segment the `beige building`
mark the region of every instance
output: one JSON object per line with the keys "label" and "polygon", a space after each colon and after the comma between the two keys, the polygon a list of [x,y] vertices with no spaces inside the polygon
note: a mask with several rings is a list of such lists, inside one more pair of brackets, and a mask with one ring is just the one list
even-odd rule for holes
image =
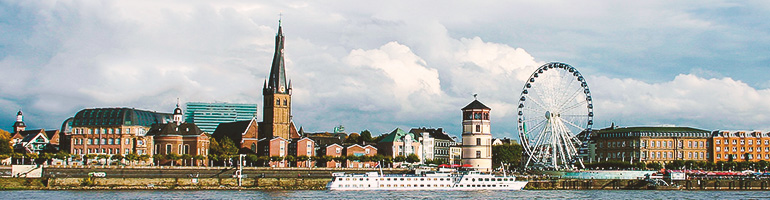
{"label": "beige building", "polygon": [[686,160],[709,161],[711,156],[710,151],[711,147],[710,132],[705,130],[686,127],[613,127],[594,131],[592,138],[595,142],[595,161],[617,160],[649,163],[652,162],[664,163],[675,160]]}
{"label": "beige building", "polygon": [[489,114],[491,109],[477,100],[475,100],[462,109],[463,115],[463,119],[462,123],[463,127],[462,140],[462,165],[470,165],[478,171],[487,172],[491,171],[492,165],[492,153],[491,151],[492,137],[490,129],[490,125]]}

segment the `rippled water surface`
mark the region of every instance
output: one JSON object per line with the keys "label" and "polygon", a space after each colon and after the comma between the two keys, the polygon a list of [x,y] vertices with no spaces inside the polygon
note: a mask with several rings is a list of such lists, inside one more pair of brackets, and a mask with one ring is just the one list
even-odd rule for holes
{"label": "rippled water surface", "polygon": [[601,190],[550,190],[528,191],[312,191],[308,190],[300,191],[259,191],[249,190],[237,191],[215,190],[186,191],[180,190],[144,190],[68,191],[20,190],[18,191],[0,191],[0,199],[8,200],[29,199],[358,199],[475,199],[759,199],[770,199],[770,191],[652,191],[618,190],[609,191]]}

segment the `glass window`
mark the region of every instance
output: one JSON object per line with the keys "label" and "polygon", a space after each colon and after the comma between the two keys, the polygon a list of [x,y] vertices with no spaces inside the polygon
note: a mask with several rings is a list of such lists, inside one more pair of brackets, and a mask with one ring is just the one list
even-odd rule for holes
{"label": "glass window", "polygon": [[171,144],[167,144],[166,147],[166,155],[168,155],[168,154],[172,153],[172,146]]}
{"label": "glass window", "polygon": [[476,138],[476,145],[481,145],[481,139],[480,138]]}

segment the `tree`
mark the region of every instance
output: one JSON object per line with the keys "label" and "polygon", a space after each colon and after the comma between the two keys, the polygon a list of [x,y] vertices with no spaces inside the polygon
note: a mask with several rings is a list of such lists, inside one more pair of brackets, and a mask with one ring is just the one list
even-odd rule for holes
{"label": "tree", "polygon": [[[310,160],[310,157],[309,157],[305,155],[299,155],[301,156],[297,156],[296,159],[299,162],[304,162]],[[310,167],[308,166],[303,166],[306,167]]]}
{"label": "tree", "polygon": [[34,162],[35,159],[39,158],[39,154],[35,153],[27,153],[26,155],[25,153],[25,157],[29,159],[30,159],[31,162]]}
{"label": "tree", "polygon": [[406,161],[406,157],[402,155],[398,155],[400,156],[396,156],[394,159],[395,162],[404,162]]}
{"label": "tree", "polygon": [[147,154],[141,154],[143,155],[139,155],[138,160],[141,161],[146,162],[150,160],[148,159],[152,158]]}
{"label": "tree", "polygon": [[134,163],[132,162],[139,160],[139,155],[138,155],[135,153],[130,153],[125,156],[125,159],[129,161],[129,162],[132,166]]}
{"label": "tree", "polygon": [[513,164],[517,166],[520,163],[523,149],[521,145],[515,144],[504,144],[492,146],[492,162],[493,168],[499,168],[501,163],[509,166]]}
{"label": "tree", "polygon": [[174,163],[182,157],[180,155],[173,152],[171,153],[166,155],[165,157],[166,159],[171,161],[171,166],[174,166]]}
{"label": "tree", "polygon": [[202,155],[196,155],[192,157],[194,158],[192,159],[196,160],[196,166],[200,166],[200,161],[202,161],[206,159],[206,157]]}
{"label": "tree", "polygon": [[118,162],[118,164],[121,164],[122,162],[125,158],[123,155],[119,154],[114,154],[111,158],[111,160],[114,160]]}
{"label": "tree", "polygon": [[660,163],[656,162],[652,162],[652,163],[647,164],[647,168],[649,168],[657,171],[658,170],[662,169],[663,167]]}
{"label": "tree", "polygon": [[367,143],[371,143],[375,141],[373,139],[371,133],[369,130],[368,130],[361,131],[361,132],[359,140],[363,141],[362,144],[365,142]]}
{"label": "tree", "polygon": [[359,135],[355,133],[351,133],[351,134],[347,136],[344,142],[347,143],[353,143],[360,144],[359,137],[360,139],[360,135]]}
{"label": "tree", "polygon": [[[2,129],[0,129],[0,140],[6,140],[10,141],[12,136],[11,135],[10,133]],[[3,144],[5,144],[4,142]]]}
{"label": "tree", "polygon": [[13,152],[13,148],[10,143],[12,141],[9,139],[0,139],[0,154],[9,154]]}
{"label": "tree", "polygon": [[238,150],[234,143],[230,138],[224,137],[220,143],[222,151],[222,154],[229,155],[233,155],[237,154]]}
{"label": "tree", "polygon": [[257,159],[257,160],[261,167],[262,166],[264,167],[269,166],[270,157],[266,156],[259,156]]}
{"label": "tree", "polygon": [[160,161],[166,158],[165,157],[165,156],[161,154],[156,154],[152,156],[153,160],[154,161],[156,162],[159,167],[160,165]]}
{"label": "tree", "polygon": [[246,158],[245,158],[248,163],[253,166],[254,165],[257,163],[258,163],[259,157],[255,154],[250,154],[246,155]]}
{"label": "tree", "polygon": [[634,167],[638,169],[643,170],[647,168],[647,167],[646,163],[642,162],[636,162],[635,164],[634,162]]}
{"label": "tree", "polygon": [[70,165],[69,164],[68,158],[72,155],[64,151],[58,151],[54,156],[54,158],[62,160],[67,162],[66,165]]}
{"label": "tree", "polygon": [[[105,160],[105,164],[108,164],[108,160],[106,160],[110,158],[110,156],[109,155],[103,154],[99,154],[98,156],[97,154],[97,159],[100,160],[105,159],[103,160]],[[102,161],[98,161],[100,162]]]}
{"label": "tree", "polygon": [[406,162],[411,163],[416,163],[420,161],[420,159],[417,155],[413,154],[410,154],[410,155],[406,157]]}
{"label": "tree", "polygon": [[192,158],[193,156],[189,154],[183,154],[179,157],[183,160],[183,165],[186,166],[187,166],[187,162],[189,159],[191,165],[192,163]]}

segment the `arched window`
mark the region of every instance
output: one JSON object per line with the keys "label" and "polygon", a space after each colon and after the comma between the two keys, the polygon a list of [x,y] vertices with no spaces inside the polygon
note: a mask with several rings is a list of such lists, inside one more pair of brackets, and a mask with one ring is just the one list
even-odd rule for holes
{"label": "arched window", "polygon": [[476,145],[479,145],[480,147],[481,143],[481,138],[476,138]]}
{"label": "arched window", "polygon": [[283,105],[286,106],[287,106],[287,99],[284,99],[283,101]]}
{"label": "arched window", "polygon": [[251,145],[251,149],[254,153],[255,151],[256,153],[257,147],[256,143],[252,143]]}

